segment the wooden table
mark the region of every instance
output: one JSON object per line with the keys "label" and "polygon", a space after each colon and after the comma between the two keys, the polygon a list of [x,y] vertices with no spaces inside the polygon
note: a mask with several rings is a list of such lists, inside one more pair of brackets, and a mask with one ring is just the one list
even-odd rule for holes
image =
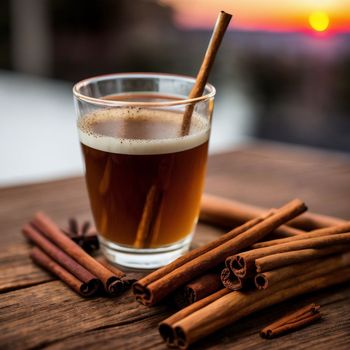
{"label": "wooden table", "polygon": [[[91,218],[83,178],[72,178],[54,182],[0,189],[0,241],[1,245],[0,262],[1,271],[0,278],[0,349],[31,349],[35,348],[56,349],[166,349],[157,331],[157,323],[172,313],[167,305],[149,308],[136,303],[130,292],[116,298],[83,299],[68,289],[65,285],[34,265],[28,257],[29,245],[20,234],[20,226],[29,220],[36,210],[43,209],[63,226],[68,218],[73,215],[80,219]],[[304,199],[312,211],[350,218],[350,156],[270,143],[254,143],[236,151],[210,157],[207,185],[208,192],[264,206],[277,206],[296,196]],[[288,349],[292,347],[296,349],[350,349],[350,288],[349,283],[289,301],[260,312],[226,328],[198,343],[192,348],[199,349]],[[309,302],[321,303],[324,316],[322,321],[299,331],[271,341],[261,339],[258,334],[260,328],[292,308],[301,306]],[[216,237],[221,231],[216,228],[199,224],[194,244],[202,244]]]}

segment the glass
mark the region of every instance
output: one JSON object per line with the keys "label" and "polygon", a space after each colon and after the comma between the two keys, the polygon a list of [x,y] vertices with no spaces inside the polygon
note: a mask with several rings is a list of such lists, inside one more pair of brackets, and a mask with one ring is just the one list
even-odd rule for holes
{"label": "glass", "polygon": [[[108,260],[126,266],[140,268],[155,268],[166,264],[175,259],[188,250],[199,214],[201,196],[204,184],[211,120],[214,103],[215,88],[207,83],[202,97],[191,99],[187,98],[196,79],[190,77],[164,74],[127,73],[96,77],[84,80],[76,84],[73,89],[78,120],[77,124],[83,157],[85,162],[85,176],[92,212],[101,243],[102,252]],[[194,107],[188,133],[183,131],[183,116],[186,109]]]}

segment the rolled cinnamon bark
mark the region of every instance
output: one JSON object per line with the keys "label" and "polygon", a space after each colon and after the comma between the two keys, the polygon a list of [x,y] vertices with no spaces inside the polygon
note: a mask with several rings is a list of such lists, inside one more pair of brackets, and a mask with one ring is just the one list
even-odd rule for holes
{"label": "rolled cinnamon bark", "polygon": [[[160,213],[162,210],[164,193],[170,180],[170,174],[172,166],[165,166],[165,175],[161,165],[156,180],[150,188],[147,194],[141,218],[138,227],[136,237],[134,244],[135,248],[143,248],[152,246],[152,242],[156,242],[159,233]],[[201,96],[203,92],[209,76],[210,71],[223,38],[229,23],[233,16],[221,10],[218,17],[206,52],[194,84],[187,98],[192,99]],[[192,116],[196,103],[190,103],[186,105],[181,125],[181,134],[178,136],[186,136],[190,130]]]}
{"label": "rolled cinnamon bark", "polygon": [[[101,285],[101,281],[95,276],[79,264],[73,259],[52,243],[34,227],[30,225],[25,225],[22,229],[22,233],[32,242],[38,246],[42,250],[34,249],[31,254],[32,258],[42,266],[45,261],[51,265],[46,268],[48,269],[59,277],[63,276],[65,281],[72,283],[71,287],[76,290],[81,294],[85,296],[90,296],[97,292],[97,291]],[[72,279],[71,277],[65,277],[70,275],[69,274],[75,275],[76,279]],[[60,270],[55,264],[61,265]],[[68,272],[67,273],[61,272],[62,269]],[[48,260],[53,260],[56,264],[50,261]],[[46,257],[47,254],[50,257]]]}
{"label": "rolled cinnamon bark", "polygon": [[277,321],[264,328],[259,332],[262,338],[270,339],[280,335],[300,328],[312,323],[321,318],[320,306],[313,303],[302,308],[294,312],[283,317]]}
{"label": "rolled cinnamon bark", "polygon": [[[186,349],[191,344],[223,327],[228,325],[242,318],[267,307],[289,299],[296,296],[329,287],[350,280],[350,268],[344,268],[335,271],[331,274],[314,277],[312,273],[298,276],[292,281],[283,281],[270,288],[260,291],[255,290],[247,292],[236,291],[232,292],[186,316],[171,325],[171,329],[175,335],[173,343],[180,348]],[[197,303],[190,305],[195,307]],[[186,308],[184,310],[184,314],[186,314]],[[177,314],[172,317],[176,318]]]}
{"label": "rolled cinnamon bark", "polygon": [[[245,222],[264,213],[267,209],[256,206],[248,205],[238,201],[225,198],[208,194],[203,194],[201,205],[200,220],[222,226],[228,227],[232,227],[243,222]],[[309,230],[338,225],[344,223],[345,220],[335,217],[307,212],[300,216],[295,218],[288,223],[288,225],[305,230]]]}
{"label": "rolled cinnamon bark", "polygon": [[[137,275],[142,272],[135,272],[131,273],[129,272],[128,274],[123,277],[121,277],[121,282],[122,280],[124,289],[129,289],[132,285],[132,284],[136,282],[138,277]],[[107,259],[103,257],[99,257],[95,259],[108,270],[109,270],[116,275],[119,275],[120,271],[116,266],[106,260]]]}
{"label": "rolled cinnamon bark", "polygon": [[107,292],[112,295],[116,295],[124,291],[124,282],[120,279],[126,275],[120,270],[119,274],[113,273],[107,269],[89,255],[62,232],[56,224],[47,216],[41,212],[37,212],[32,223],[43,234],[54,243],[63,250],[66,254],[70,256],[94,275],[101,280]]}
{"label": "rolled cinnamon bark", "polygon": [[[227,28],[233,15],[227,13],[221,10],[216,22],[208,47],[204,57],[200,68],[196,78],[196,81],[189,95],[190,99],[201,96],[203,93],[206,84],[217,53]],[[181,128],[181,136],[187,135],[189,131],[191,123],[191,119],[195,105],[192,103],[187,105],[184,113]]]}
{"label": "rolled cinnamon bark", "polygon": [[275,269],[292,264],[308,261],[314,259],[331,255],[342,252],[349,251],[350,249],[347,245],[334,245],[336,246],[329,247],[317,248],[305,249],[271,255],[256,259],[255,264],[257,273],[263,272]]}
{"label": "rolled cinnamon bark", "polygon": [[175,304],[180,308],[183,308],[212,294],[223,288],[223,285],[220,278],[220,274],[217,270],[217,272],[213,272],[207,273],[193,280],[188,283],[178,291],[176,293],[174,297]]}
{"label": "rolled cinnamon bark", "polygon": [[301,234],[305,233],[305,231],[286,225],[281,225],[280,227],[276,228],[273,232],[273,234],[279,238],[290,237],[298,236]]}
{"label": "rolled cinnamon bark", "polygon": [[231,227],[236,225],[262,215],[262,214],[268,210],[260,207],[259,207],[246,204],[238,201],[203,193],[201,203],[200,220],[210,223],[226,227]]}
{"label": "rolled cinnamon bark", "polygon": [[296,264],[291,265],[277,269],[257,274],[254,279],[255,285],[259,290],[269,288],[279,282],[285,280],[293,278],[300,274],[305,274],[309,273],[313,271],[315,277],[318,272],[320,275],[324,275],[333,271],[350,265],[350,253],[349,252],[342,254],[333,256],[326,259],[318,259]]}
{"label": "rolled cinnamon bark", "polygon": [[[191,253],[180,258],[180,261],[187,261],[186,263],[181,265],[165,275],[162,270],[166,270],[170,267],[163,268],[147,276],[133,285],[134,294],[139,301],[146,305],[153,305],[190,280],[205,273],[207,271],[214,268],[224,261],[227,256],[231,253],[240,251],[261,239],[276,228],[285,222],[305,211],[306,207],[302,201],[295,199],[276,211],[271,215],[249,229],[242,231],[242,227],[236,228],[237,231],[233,230],[235,237],[228,241],[192,259]],[[155,276],[163,276],[155,281]],[[178,265],[179,261],[175,261],[174,265]],[[242,233],[238,235],[234,232],[240,232]]]}
{"label": "rolled cinnamon bark", "polygon": [[[267,212],[269,210],[267,209],[260,208],[234,201],[206,194],[203,194],[200,215],[200,220],[223,227],[234,227],[247,221],[260,216]],[[286,237],[295,236],[304,233],[304,231],[285,225],[281,225],[280,227],[276,228],[274,232],[279,236]]]}
{"label": "rolled cinnamon bark", "polygon": [[224,286],[231,291],[241,290],[244,286],[245,281],[244,280],[244,279],[239,278],[232,273],[229,268],[224,268],[221,273],[221,281]]}
{"label": "rolled cinnamon bark", "polygon": [[30,252],[30,256],[33,261],[61,279],[67,285],[76,292],[81,295],[85,297],[89,297],[94,295],[98,290],[100,285],[100,281],[96,279],[89,280],[87,283],[80,280],[53,260],[53,259],[42,250],[38,247],[34,247]]}
{"label": "rolled cinnamon bark", "polygon": [[256,267],[255,261],[256,259],[276,254],[312,248],[327,247],[334,245],[346,244],[350,242],[350,233],[341,233],[343,234],[330,235],[299,240],[251,250],[226,258],[226,266],[237,276],[243,278],[255,275]]}
{"label": "rolled cinnamon bark", "polygon": [[250,249],[256,249],[284,243],[292,242],[298,240],[323,236],[335,234],[344,233],[350,232],[350,222],[348,221],[342,224],[330,227],[314,230],[306,233],[300,234],[296,236],[278,239],[255,243]]}
{"label": "rolled cinnamon bark", "polygon": [[145,203],[140,222],[139,223],[134,244],[135,248],[145,248],[147,245],[147,243],[150,239],[151,234],[155,225],[156,217],[158,213],[161,203],[162,193],[156,185],[152,185],[149,190],[147,194]]}
{"label": "rolled cinnamon bark", "polygon": [[172,326],[177,322],[196,311],[202,308],[225,295],[231,292],[225,288],[224,288],[194,303],[174,314],[159,324],[159,331],[162,337],[168,346],[172,347],[176,345],[174,341],[175,339],[175,335]]}

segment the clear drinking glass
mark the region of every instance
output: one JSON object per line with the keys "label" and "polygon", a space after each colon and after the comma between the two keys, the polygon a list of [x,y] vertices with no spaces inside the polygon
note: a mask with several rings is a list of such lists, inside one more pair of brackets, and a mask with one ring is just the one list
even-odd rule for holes
{"label": "clear drinking glass", "polygon": [[[92,212],[101,243],[102,251],[108,260],[125,266],[141,268],[154,268],[167,264],[188,250],[199,213],[201,196],[204,184],[211,119],[214,103],[215,88],[211,84],[206,85],[203,96],[192,99],[187,98],[195,81],[192,77],[164,74],[127,73],[101,76],[84,80],[76,84],[73,89],[78,120],[77,124],[82,151],[85,163],[85,176]],[[193,107],[192,111],[188,133],[183,121],[185,111]]]}

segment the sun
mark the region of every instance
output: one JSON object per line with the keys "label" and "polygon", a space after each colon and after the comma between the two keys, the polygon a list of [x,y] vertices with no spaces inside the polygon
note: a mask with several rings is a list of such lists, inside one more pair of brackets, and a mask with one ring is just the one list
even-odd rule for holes
{"label": "sun", "polygon": [[329,26],[329,17],[327,13],[323,11],[314,11],[316,12],[312,12],[309,17],[309,23],[312,29],[313,29],[318,32],[323,32],[327,30]]}

